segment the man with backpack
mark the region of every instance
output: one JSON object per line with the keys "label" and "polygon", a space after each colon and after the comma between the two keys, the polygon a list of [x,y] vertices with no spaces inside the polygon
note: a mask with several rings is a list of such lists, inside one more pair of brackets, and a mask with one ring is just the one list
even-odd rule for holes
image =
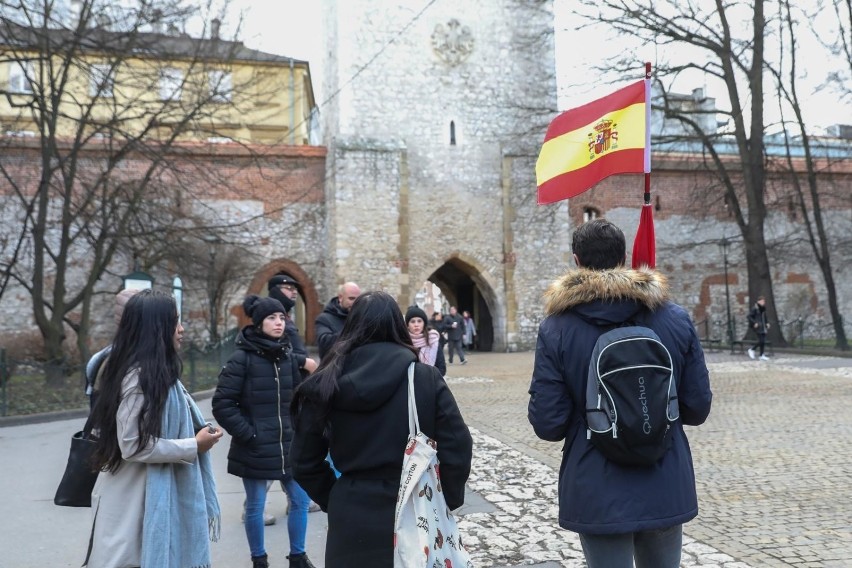
{"label": "man with backpack", "polygon": [[702,425],[709,413],[712,399],[707,368],[697,334],[686,311],[669,300],[666,277],[652,270],[632,270],[625,267],[626,249],[624,234],[618,227],[601,218],[581,225],[572,235],[573,258],[579,269],[569,271],[550,286],[545,295],[545,317],[539,330],[527,417],[539,437],[547,441],[564,441],[563,457],[559,476],[559,526],[579,533],[588,568],[633,568],[667,568],[680,566],[683,524],[698,515],[693,462],[683,425]]}

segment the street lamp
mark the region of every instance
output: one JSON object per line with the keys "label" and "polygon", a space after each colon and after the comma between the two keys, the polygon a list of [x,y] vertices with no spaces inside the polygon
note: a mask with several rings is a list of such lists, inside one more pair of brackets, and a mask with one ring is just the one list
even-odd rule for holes
{"label": "street lamp", "polygon": [[123,285],[124,289],[149,289],[153,287],[154,278],[150,275],[142,271],[137,270],[123,277]]}
{"label": "street lamp", "polygon": [[722,250],[723,256],[724,270],[725,286],[726,306],[727,324],[726,326],[729,345],[733,348],[733,344],[734,340],[730,304],[729,282],[728,273],[728,258],[727,253],[730,242],[724,234],[722,238],[719,242],[719,245]]}
{"label": "street lamp", "polygon": [[218,300],[217,287],[216,262],[216,249],[217,245],[221,244],[221,240],[215,235],[206,235],[201,238],[208,244],[209,260],[208,277],[207,281],[208,287],[208,295],[210,322],[210,343],[218,342],[219,338],[218,333],[218,313],[217,304]]}

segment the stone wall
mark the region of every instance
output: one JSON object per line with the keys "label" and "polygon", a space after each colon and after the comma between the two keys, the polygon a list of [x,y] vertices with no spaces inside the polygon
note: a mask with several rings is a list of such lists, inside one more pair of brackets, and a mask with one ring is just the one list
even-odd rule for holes
{"label": "stone wall", "polygon": [[510,155],[506,149],[520,140],[539,139],[556,105],[551,2],[492,1],[435,4],[421,13],[410,3],[381,3],[349,0],[329,3],[326,24],[326,92],[340,92],[324,113],[326,140],[330,141],[326,195],[329,208],[330,250],[338,252],[334,283],[355,279],[363,288],[384,288],[398,297],[402,305],[411,304],[420,285],[448,262],[472,279],[494,320],[494,350],[518,349],[532,346],[535,305],[542,289],[542,265],[558,265],[564,250],[542,247],[566,221],[535,207],[534,154]]}

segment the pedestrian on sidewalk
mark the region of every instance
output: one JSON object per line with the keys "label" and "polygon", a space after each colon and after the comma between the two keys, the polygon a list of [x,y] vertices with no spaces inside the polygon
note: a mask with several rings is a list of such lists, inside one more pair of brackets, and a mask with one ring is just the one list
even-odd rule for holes
{"label": "pedestrian on sidewalk", "polygon": [[93,428],[97,435],[94,465],[101,470],[92,493],[93,521],[89,549],[84,565],[94,568],[117,568],[127,566],[153,566],[173,568],[211,565],[209,541],[219,539],[220,514],[209,451],[222,435],[221,431],[207,425],[198,408],[179,380],[181,369],[179,351],[183,333],[174,297],[148,288],[128,299],[101,376],[99,395],[92,413]]}
{"label": "pedestrian on sidewalk", "polygon": [[462,346],[462,341],[465,334],[465,322],[455,306],[451,306],[449,314],[444,319],[444,324],[448,337],[448,347],[449,363],[453,365],[454,352],[458,352],[460,364],[464,366],[467,362],[464,350]]}
{"label": "pedestrian on sidewalk", "polygon": [[[565,442],[559,476],[559,526],[579,533],[588,568],[634,568],[661,568],[679,568],[682,544],[682,524],[694,518],[698,512],[693,464],[683,424],[698,425],[705,421],[712,405],[709,378],[698,336],[686,311],[670,301],[665,276],[650,270],[631,270],[625,267],[625,237],[620,229],[602,218],[582,224],[572,235],[573,256],[578,269],[571,270],[548,287],[545,297],[545,319],[540,323],[527,417],[540,439]],[[586,381],[594,345],[603,332],[634,321],[655,331],[670,354],[677,386],[680,419],[672,423],[671,443],[663,457],[651,466],[621,465],[607,459],[587,437],[585,422]]]}
{"label": "pedestrian on sidewalk", "polygon": [[765,296],[759,296],[757,301],[751,309],[748,315],[749,326],[754,330],[757,336],[757,341],[752,347],[748,349],[748,354],[751,359],[756,359],[755,349],[759,347],[759,360],[766,361],[770,360],[765,355],[766,337],[771,324],[767,321]]}
{"label": "pedestrian on sidewalk", "polygon": [[[290,449],[295,478],[328,514],[328,529],[325,564],[328,568],[390,568],[394,566],[393,554],[394,516],[408,435],[408,367],[419,358],[412,344],[400,309],[393,297],[384,292],[366,292],[355,301],[339,339],[316,373],[307,379],[298,390],[293,404],[296,432]],[[440,373],[434,367],[417,362],[414,373],[417,408],[422,431],[437,443],[441,484],[448,506],[453,510],[464,503],[464,487],[469,474],[472,456],[472,440],[453,396]],[[337,479],[325,459],[328,450],[342,475]]]}
{"label": "pedestrian on sidewalk", "polygon": [[313,568],[305,549],[308,518],[309,497],[292,476],[288,455],[293,433],[289,408],[293,393],[301,380],[300,368],[306,367],[307,357],[293,353],[285,331],[286,320],[284,307],[278,300],[251,295],[244,300],[243,309],[252,321],[241,330],[236,340],[236,349],[220,373],[217,387],[212,400],[213,413],[217,421],[232,437],[228,460],[228,472],[242,479],[246,494],[245,527],[253,568],[268,568],[269,564],[264,541],[264,511],[267,494],[267,480],[281,481],[290,504],[287,524],[290,550],[288,557],[290,568]]}
{"label": "pedestrian on sidewalk", "polygon": [[463,345],[468,353],[474,348],[475,339],[477,334],[475,323],[469,312],[465,310],[463,312],[464,328],[465,330],[463,340]]}
{"label": "pedestrian on sidewalk", "polygon": [[338,287],[338,294],[328,302],[323,311],[315,320],[315,331],[320,360],[324,359],[339,336],[354,301],[361,293],[360,287],[355,282],[347,282]]}

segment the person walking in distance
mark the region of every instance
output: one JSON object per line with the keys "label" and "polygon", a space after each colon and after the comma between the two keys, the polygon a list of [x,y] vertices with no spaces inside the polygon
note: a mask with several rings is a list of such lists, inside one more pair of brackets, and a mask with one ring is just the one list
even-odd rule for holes
{"label": "person walking in distance", "polygon": [[228,472],[242,479],[246,494],[245,527],[253,568],[268,568],[269,564],[264,541],[264,511],[267,494],[267,480],[280,480],[291,505],[287,525],[290,552],[288,556],[290,568],[314,568],[305,550],[308,518],[309,497],[292,477],[288,455],[293,433],[289,407],[294,392],[301,380],[300,368],[304,367],[305,356],[293,354],[285,330],[285,310],[278,300],[251,295],[244,300],[243,307],[252,322],[241,330],[236,340],[236,349],[220,373],[217,387],[212,400],[213,413],[217,421],[232,437],[228,460]]}
{"label": "person walking in distance", "polygon": [[455,306],[451,306],[449,314],[444,320],[444,324],[448,337],[449,364],[453,364],[454,352],[458,352],[461,365],[465,365],[467,362],[462,344],[462,341],[465,334],[465,322],[461,315],[459,315]]}
{"label": "person walking in distance", "polygon": [[[472,455],[472,439],[449,387],[435,367],[420,363],[396,299],[383,292],[367,292],[355,300],[339,339],[319,368],[297,391],[293,406],[296,432],[290,449],[295,478],[328,514],[325,566],[329,568],[393,568],[394,516],[408,435],[408,368],[413,362],[416,403],[422,431],[437,443],[441,485],[448,507],[454,509],[464,504],[464,487],[470,471]],[[329,450],[342,475],[338,479],[324,458]]]}
{"label": "person walking in distance", "polygon": [[317,318],[315,322],[316,337],[320,360],[324,359],[341,332],[350,308],[361,292],[360,287],[353,282],[346,282],[339,287],[337,296],[331,299]]}
{"label": "person walking in distance", "polygon": [[[711,410],[712,394],[702,348],[688,312],[670,301],[666,277],[652,270],[632,270],[624,267],[626,247],[623,231],[603,218],[582,224],[572,235],[573,256],[577,267],[551,284],[545,295],[545,318],[539,327],[527,417],[539,439],[564,443],[559,478],[559,526],[579,534],[588,568],[634,568],[665,568],[680,567],[683,524],[698,515],[694,469],[689,444],[682,425],[701,425]],[[593,350],[600,335],[625,325],[641,325],[654,331],[670,355],[680,418],[670,423],[671,433],[662,457],[651,465],[622,465],[609,459],[588,439],[585,421],[587,380]]]}
{"label": "person walking in distance", "polygon": [[103,364],[98,387],[99,394],[92,413],[93,426],[97,439],[93,465],[101,470],[92,493],[93,520],[87,558],[84,564],[90,568],[111,568],[147,566],[174,568],[211,565],[209,541],[219,539],[220,512],[209,451],[222,436],[222,431],[209,425],[179,379],[182,369],[179,352],[184,330],[179,321],[176,303],[171,295],[148,288],[127,299],[112,345],[111,353]]}
{"label": "person walking in distance", "polygon": [[464,328],[465,330],[463,340],[463,346],[468,352],[474,348],[474,344],[477,333],[476,327],[474,321],[469,312],[465,310],[463,312]]}
{"label": "person walking in distance", "polygon": [[767,321],[765,296],[760,296],[748,314],[748,319],[750,327],[754,330],[757,335],[757,342],[752,347],[748,349],[748,354],[751,359],[756,359],[755,349],[759,347],[759,360],[766,361],[770,360],[765,355],[766,337],[771,324]]}

